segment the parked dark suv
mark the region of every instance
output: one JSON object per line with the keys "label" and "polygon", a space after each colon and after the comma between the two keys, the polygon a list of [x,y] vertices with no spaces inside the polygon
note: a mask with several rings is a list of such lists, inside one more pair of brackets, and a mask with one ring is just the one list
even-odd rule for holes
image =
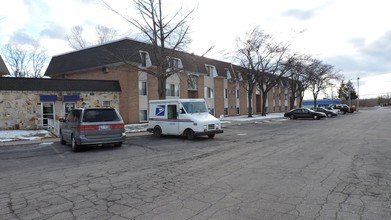
{"label": "parked dark suv", "polygon": [[60,134],[61,144],[71,143],[72,149],[74,151],[79,151],[82,145],[91,145],[114,144],[120,147],[125,140],[125,128],[123,120],[118,111],[113,108],[76,108],[69,113],[66,119],[60,119],[61,124],[60,129]]}
{"label": "parked dark suv", "polygon": [[348,105],[344,104],[331,104],[333,105],[328,105],[331,107],[335,109],[340,109],[338,110],[344,114],[347,114],[345,113],[350,112],[350,107]]}

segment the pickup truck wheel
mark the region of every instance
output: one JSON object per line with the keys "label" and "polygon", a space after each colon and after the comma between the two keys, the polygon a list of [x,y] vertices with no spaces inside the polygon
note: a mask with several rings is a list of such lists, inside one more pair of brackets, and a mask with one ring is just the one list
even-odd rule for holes
{"label": "pickup truck wheel", "polygon": [[153,134],[157,137],[161,137],[162,135],[162,131],[160,127],[161,126],[155,126],[153,130]]}
{"label": "pickup truck wheel", "polygon": [[195,137],[194,131],[190,129],[189,128],[186,132],[186,136],[188,140],[193,140]]}
{"label": "pickup truck wheel", "polygon": [[80,151],[80,147],[77,143],[75,138],[72,134],[71,142],[71,146],[73,151],[76,152]]}

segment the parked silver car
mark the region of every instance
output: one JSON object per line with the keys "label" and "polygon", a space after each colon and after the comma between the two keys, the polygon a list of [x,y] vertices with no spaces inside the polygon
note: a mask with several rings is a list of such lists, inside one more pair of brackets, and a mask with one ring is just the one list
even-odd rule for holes
{"label": "parked silver car", "polygon": [[117,146],[121,146],[124,141],[126,136],[124,123],[122,118],[116,109],[112,108],[76,108],[71,111],[65,119],[60,119],[61,124],[60,127],[60,134],[61,144],[71,143],[72,149],[74,152],[79,151],[82,145],[91,145],[114,144]]}

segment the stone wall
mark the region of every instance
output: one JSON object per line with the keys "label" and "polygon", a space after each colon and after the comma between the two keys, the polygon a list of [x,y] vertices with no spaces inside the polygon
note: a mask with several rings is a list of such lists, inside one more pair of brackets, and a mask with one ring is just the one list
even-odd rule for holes
{"label": "stone wall", "polygon": [[[105,101],[110,101],[110,106],[119,109],[119,92],[82,92],[78,93],[70,92],[53,92],[21,91],[0,91],[0,130],[19,129],[37,129],[42,120],[42,103],[40,99],[40,95],[57,95],[57,101],[47,101],[54,103],[54,119],[57,120],[65,116],[65,102],[74,102],[76,107],[103,107]],[[80,100],[76,101],[62,101],[61,96],[66,94],[72,95],[76,94],[80,96]]]}

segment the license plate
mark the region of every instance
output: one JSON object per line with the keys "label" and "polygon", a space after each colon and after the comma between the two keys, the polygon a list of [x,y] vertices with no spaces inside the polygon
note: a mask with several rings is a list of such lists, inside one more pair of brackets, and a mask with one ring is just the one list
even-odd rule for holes
{"label": "license plate", "polygon": [[108,125],[100,125],[99,128],[101,130],[109,130],[110,128],[110,126]]}

